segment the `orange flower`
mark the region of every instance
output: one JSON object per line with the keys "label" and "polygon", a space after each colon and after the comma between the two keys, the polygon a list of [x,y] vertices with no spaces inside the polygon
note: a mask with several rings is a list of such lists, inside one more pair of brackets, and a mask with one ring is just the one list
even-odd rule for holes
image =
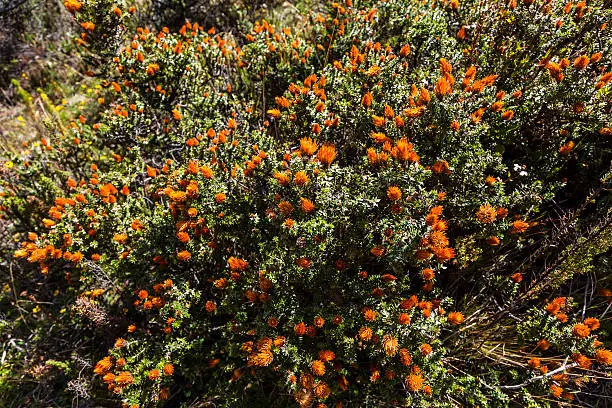
{"label": "orange flower", "polygon": [[541,366],[541,361],[539,358],[535,357],[533,358],[531,358],[528,362],[529,367],[531,367],[532,369],[536,369]]}
{"label": "orange flower", "polygon": [[473,112],[470,118],[472,123],[476,124],[481,122],[483,115],[486,109],[485,108],[481,108]]}
{"label": "orange flower", "polygon": [[512,275],[511,274],[511,278],[514,282],[519,283],[523,280],[523,276],[522,273],[518,272],[517,272]]}
{"label": "orange flower", "polygon": [[153,381],[159,378],[160,374],[159,370],[155,369],[152,369],[148,374],[148,378]]}
{"label": "orange flower", "polygon": [[512,223],[512,228],[510,232],[513,233],[522,233],[526,231],[529,226],[529,224],[521,220],[517,220]]}
{"label": "orange flower", "polygon": [[239,258],[233,257],[229,257],[228,262],[229,266],[232,271],[245,271],[248,267],[248,263],[244,260]]}
{"label": "orange flower", "polygon": [[405,313],[400,313],[398,320],[399,324],[404,325],[410,324],[411,321],[410,316],[409,314]]}
{"label": "orange flower", "polygon": [[501,110],[504,104],[502,101],[497,101],[490,106],[490,110],[494,112],[497,112]]}
{"label": "orange flower", "polygon": [[314,378],[311,374],[307,373],[304,373],[300,374],[299,382],[301,387],[305,389],[311,389],[314,385]]}
{"label": "orange flower", "polygon": [[400,200],[402,195],[401,191],[398,187],[394,186],[390,186],[387,191],[387,195],[390,200],[395,202],[396,201]]}
{"label": "orange flower", "polygon": [[368,92],[362,97],[362,101],[361,102],[363,106],[367,108],[371,106],[373,99],[372,93]]}
{"label": "orange flower", "polygon": [[329,166],[335,159],[337,155],[336,149],[334,145],[328,144],[326,143],[320,148],[316,158],[323,164]]}
{"label": "orange flower", "polygon": [[587,318],[584,320],[584,324],[588,326],[590,329],[591,330],[595,330],[599,328],[600,327],[600,323],[598,319],[596,318],[594,318],[590,317],[592,318]]}
{"label": "orange flower", "polygon": [[452,73],[452,65],[444,58],[442,58],[439,60],[440,64],[440,69],[442,73]]}
{"label": "orange flower", "polygon": [[317,398],[322,399],[326,399],[331,393],[331,391],[329,387],[325,382],[321,381],[314,386],[314,393]]}
{"label": "orange flower", "polygon": [[425,268],[421,273],[424,280],[428,281],[432,280],[435,276],[435,271],[429,268]]}
{"label": "orange flower", "polygon": [[121,385],[127,385],[132,384],[134,380],[133,377],[130,372],[126,371],[124,371],[115,377],[115,380],[116,384]]}
{"label": "orange flower", "polygon": [[385,105],[384,110],[384,115],[385,117],[390,119],[394,118],[395,114],[395,113],[391,106],[387,105]]}
{"label": "orange flower", "polygon": [[371,135],[372,139],[379,143],[383,143],[391,140],[386,136],[386,134],[379,132],[372,132]]}
{"label": "orange flower", "polygon": [[159,394],[159,399],[162,400],[167,400],[169,397],[169,388],[167,387],[163,387],[165,388],[160,389]]}
{"label": "orange flower", "polygon": [[369,308],[365,308],[363,311],[364,319],[367,321],[374,321],[376,318],[376,312]]}
{"label": "orange flower", "polygon": [[578,323],[576,324],[575,324],[572,330],[572,334],[577,337],[580,338],[585,338],[589,336],[591,331],[589,327],[589,326],[586,325],[582,323]]}
{"label": "orange flower", "polygon": [[300,198],[301,203],[301,207],[304,212],[309,213],[313,211],[315,207],[311,200],[307,199],[302,197],[303,198]]}
{"label": "orange flower", "polygon": [[304,269],[308,269],[312,264],[312,261],[307,258],[303,257],[296,259],[296,261],[297,265]]}
{"label": "orange flower", "polygon": [[426,356],[432,353],[433,349],[432,348],[429,344],[425,343],[419,347],[420,352],[425,356]]}
{"label": "orange flower", "polygon": [[590,61],[589,57],[585,55],[581,55],[575,59],[573,65],[575,69],[580,70],[586,68]]}
{"label": "orange flower", "polygon": [[450,174],[450,168],[448,162],[441,160],[442,161],[437,161],[432,167],[432,171],[436,174],[442,174],[442,173],[446,174]]}
{"label": "orange flower", "polygon": [[163,366],[163,372],[165,376],[172,376],[174,372],[174,366],[170,363],[168,363]]}
{"label": "orange flower", "polygon": [[205,310],[210,313],[214,312],[216,309],[216,304],[214,301],[210,301],[210,300],[205,303]]}
{"label": "orange flower", "polygon": [[168,195],[171,200],[175,202],[180,203],[186,201],[187,197],[187,195],[185,192],[179,191],[171,191]]}
{"label": "orange flower", "polygon": [[299,336],[303,336],[306,332],[306,325],[302,322],[301,322],[294,326],[294,333]]}
{"label": "orange flower", "polygon": [[398,342],[396,338],[391,335],[387,334],[383,336],[383,337],[381,345],[387,356],[391,357],[395,356],[398,350]]}
{"label": "orange flower", "polygon": [[573,360],[582,368],[587,369],[591,368],[592,363],[591,359],[579,353],[576,353],[572,355]]}
{"label": "orange flower", "polygon": [[106,373],[113,367],[113,363],[110,357],[106,356],[108,357],[105,357],[101,360],[97,362],[94,368],[93,372],[100,375]]}
{"label": "orange flower", "polygon": [[278,205],[278,207],[281,212],[284,216],[286,216],[290,214],[294,211],[294,208],[292,204],[286,201],[281,201]]}
{"label": "orange flower", "polygon": [[487,204],[480,206],[479,210],[477,211],[476,216],[480,222],[485,223],[485,224],[494,222],[497,214],[494,208],[488,204]]}
{"label": "orange flower", "polygon": [[128,236],[125,234],[116,234],[113,238],[114,241],[120,244],[124,244],[127,242]]}
{"label": "orange flower", "polygon": [[550,346],[550,342],[544,339],[542,339],[537,342],[537,348],[538,348],[543,351],[547,351]]}
{"label": "orange flower", "polygon": [[499,219],[503,219],[507,217],[508,215],[508,211],[506,208],[500,207],[497,211],[497,218]]}
{"label": "orange flower", "polygon": [[379,127],[385,126],[386,120],[385,118],[380,116],[372,115],[372,118],[374,126]]}
{"label": "orange flower", "polygon": [[565,306],[566,298],[564,297],[557,297],[550,303],[546,305],[545,309],[549,314],[553,315],[557,314],[560,310],[562,308]]}
{"label": "orange flower", "polygon": [[376,166],[382,164],[387,160],[388,156],[384,152],[379,155],[374,148],[369,148],[368,147],[367,152],[368,161],[371,166]]}
{"label": "orange flower", "polygon": [[[152,76],[154,76],[156,72],[160,69],[159,65],[155,63],[148,64],[146,71],[147,75]],[[197,143],[197,138],[196,141]]]}
{"label": "orange flower", "polygon": [[66,8],[69,13],[73,14],[76,12],[81,10],[83,3],[80,2],[76,0],[65,0],[64,3],[65,8]]}
{"label": "orange flower", "polygon": [[601,348],[603,349],[598,349],[595,353],[595,358],[599,363],[608,365],[612,365],[612,351],[605,349]]}
{"label": "orange flower", "polygon": [[399,355],[402,365],[407,366],[411,365],[412,363],[412,358],[408,350],[404,348],[403,348],[399,350]]}
{"label": "orange flower", "polygon": [[453,324],[456,325],[458,325],[462,323],[465,319],[462,313],[460,312],[450,312],[448,315],[448,321]]}
{"label": "orange flower", "polygon": [[379,246],[371,248],[370,252],[375,256],[377,257],[381,257],[385,252],[385,248],[381,246]]}
{"label": "orange flower", "polygon": [[260,367],[265,367],[272,363],[273,359],[273,354],[268,350],[264,349],[256,353],[249,355],[248,360],[248,365],[252,366],[253,365]]}
{"label": "orange flower", "polygon": [[415,392],[420,390],[422,388],[424,380],[422,376],[419,374],[411,374],[406,377],[405,382],[406,387],[411,391]]}
{"label": "orange flower", "polygon": [[300,149],[301,153],[307,156],[310,156],[314,154],[318,147],[317,143],[313,139],[309,137],[305,137],[305,138],[300,139]]}
{"label": "orange flower", "polygon": [[446,247],[449,245],[449,241],[444,231],[432,230],[427,239],[427,241],[432,249],[441,249]]}
{"label": "orange flower", "polygon": [[369,341],[372,337],[373,334],[371,329],[367,327],[362,327],[359,329],[358,336],[359,338],[364,341]]}
{"label": "orange flower", "polygon": [[[213,284],[216,288],[221,289],[223,289],[227,287],[228,285],[228,280],[225,278],[219,278],[221,279],[214,280]],[[250,292],[249,290],[248,292]]]}
{"label": "orange flower", "polygon": [[81,27],[85,30],[89,31],[93,31],[95,28],[95,24],[92,22],[83,22],[82,24],[81,22]]}
{"label": "orange flower", "polygon": [[559,149],[559,153],[562,155],[568,155],[573,149],[575,145],[573,141],[570,141],[560,147]]}
{"label": "orange flower", "polygon": [[452,86],[446,77],[445,78],[444,76],[439,78],[435,86],[434,91],[434,92],[438,98],[442,98],[445,95],[452,93]]}
{"label": "orange flower", "polygon": [[155,297],[151,299],[152,306],[158,309],[160,309],[165,303],[163,299],[159,297]]}
{"label": "orange flower", "polygon": [[409,140],[403,138],[397,141],[395,146],[391,152],[392,157],[397,160],[402,162],[409,161],[414,162],[418,161],[418,155],[414,152],[412,144],[407,141]]}
{"label": "orange flower", "polygon": [[501,242],[499,238],[495,236],[492,236],[487,239],[487,244],[491,245],[492,246],[498,246],[500,243]]}
{"label": "orange flower", "polygon": [[294,176],[294,183],[298,186],[302,186],[308,183],[309,179],[305,171],[298,171]]}
{"label": "orange flower", "polygon": [[289,176],[285,173],[276,172],[273,177],[278,181],[280,185],[284,186],[288,186],[290,182],[290,180]]}
{"label": "orange flower", "polygon": [[190,259],[191,257],[191,255],[189,251],[185,250],[178,252],[177,257],[180,261],[186,261]]}
{"label": "orange flower", "polygon": [[331,361],[335,359],[335,353],[329,350],[320,350],[318,354],[319,360],[324,361],[322,362],[327,362]]}
{"label": "orange flower", "polygon": [[216,202],[220,204],[224,202],[226,199],[226,195],[223,193],[217,193],[214,198]]}
{"label": "orange flower", "polygon": [[316,376],[322,376],[324,375],[326,371],[324,362],[319,360],[314,360],[311,364],[311,369],[312,373]]}
{"label": "orange flower", "polygon": [[266,113],[272,117],[275,118],[279,118],[281,115],[281,113],[279,109],[273,108],[275,109],[268,109]]}
{"label": "orange flower", "polygon": [[563,389],[557,385],[553,384],[550,388],[551,392],[552,393],[554,397],[559,398],[563,392]]}

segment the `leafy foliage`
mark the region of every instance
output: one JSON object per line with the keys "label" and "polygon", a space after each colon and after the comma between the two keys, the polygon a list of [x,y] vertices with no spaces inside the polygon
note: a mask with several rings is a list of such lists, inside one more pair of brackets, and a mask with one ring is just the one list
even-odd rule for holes
{"label": "leafy foliage", "polygon": [[238,16],[240,32],[226,33],[188,21],[177,30],[134,27],[137,7],[101,0],[66,0],[65,6],[82,32],[75,42],[87,76],[79,109],[45,119],[43,136],[4,156],[0,182],[0,215],[14,240],[1,248],[8,280],[0,299],[5,320],[16,322],[2,337],[10,358],[3,362],[0,391],[19,405],[31,400],[41,388],[57,402],[78,398],[109,406],[121,402],[125,407],[200,406],[550,406],[558,400],[589,402],[602,386],[593,379],[609,375],[612,353],[608,349],[610,291],[606,289],[610,233],[609,189],[610,153],[610,10],[603,3],[467,2],[344,1],[320,4],[321,12],[303,13],[299,29]]}

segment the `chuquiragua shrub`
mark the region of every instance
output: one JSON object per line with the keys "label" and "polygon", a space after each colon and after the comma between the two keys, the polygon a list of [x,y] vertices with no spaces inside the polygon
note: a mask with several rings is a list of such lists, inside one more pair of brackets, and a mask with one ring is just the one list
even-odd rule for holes
{"label": "chuquiragua shrub", "polygon": [[[232,37],[189,21],[177,32],[130,26],[136,7],[104,0],[67,0],[63,3],[83,32],[77,41],[91,77],[82,107],[68,124],[47,120],[47,136],[23,145],[23,151],[3,159],[0,189],[0,213],[16,241],[4,265],[12,272],[1,299],[6,318],[16,319],[6,340],[30,336],[27,352],[15,347],[2,375],[34,379],[60,402],[76,397],[107,406],[143,407],[166,406],[543,406],[592,400],[610,375],[609,309],[612,293],[605,288],[611,239],[609,206],[611,113],[610,7],[602,2],[503,1],[351,1],[323,3],[300,32],[265,21],[252,22],[250,31]],[[17,400],[25,395],[4,381],[1,390]]]}

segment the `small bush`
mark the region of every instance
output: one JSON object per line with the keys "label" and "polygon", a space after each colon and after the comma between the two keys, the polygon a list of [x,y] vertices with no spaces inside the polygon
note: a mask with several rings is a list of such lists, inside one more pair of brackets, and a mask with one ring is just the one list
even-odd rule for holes
{"label": "small bush", "polygon": [[90,78],[80,96],[84,101],[69,122],[46,120],[46,137],[25,144],[22,152],[4,158],[0,188],[0,213],[14,242],[7,245],[3,267],[11,272],[1,299],[6,320],[16,319],[3,342],[12,352],[4,364],[0,390],[21,405],[37,394],[35,387],[15,388],[11,381],[33,382],[56,402],[87,398],[92,404],[135,406],[552,406],[561,401],[589,401],[603,389],[594,379],[609,375],[609,289],[610,214],[609,210],[610,156],[610,11],[603,3],[465,2],[346,1],[321,4],[322,11],[303,15],[304,29],[278,26],[266,21],[240,21],[248,30],[230,35],[189,21],[177,30],[131,27],[137,8],[104,0],[66,0],[65,5],[82,31],[76,42]]}

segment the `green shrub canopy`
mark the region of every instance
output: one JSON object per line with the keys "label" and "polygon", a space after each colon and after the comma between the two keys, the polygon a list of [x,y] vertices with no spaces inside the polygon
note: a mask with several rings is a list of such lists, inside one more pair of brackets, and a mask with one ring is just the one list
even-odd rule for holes
{"label": "green shrub canopy", "polygon": [[[178,30],[134,28],[135,8],[106,0],[64,1],[80,30],[76,51],[87,63],[81,104],[64,119],[54,112],[43,122],[42,135],[3,159],[0,181],[0,215],[16,240],[8,244],[4,266],[12,275],[0,299],[6,319],[16,319],[5,344],[28,337],[28,350],[11,346],[0,389],[20,405],[30,390],[15,388],[10,376],[35,379],[60,406],[76,397],[103,406],[147,407],[162,406],[551,406],[562,400],[593,401],[599,390],[590,380],[610,375],[609,275],[610,225],[611,50],[610,9],[602,2],[520,2],[364,0],[325,3],[300,17],[301,26],[282,27],[262,19],[231,35],[188,22]],[[55,112],[54,102],[41,98]]]}

